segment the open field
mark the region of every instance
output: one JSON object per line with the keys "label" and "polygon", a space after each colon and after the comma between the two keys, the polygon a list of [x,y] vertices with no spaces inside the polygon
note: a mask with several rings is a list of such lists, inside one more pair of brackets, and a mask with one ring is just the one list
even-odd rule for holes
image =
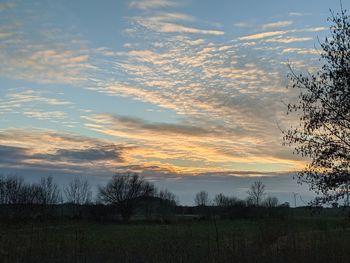
{"label": "open field", "polygon": [[170,224],[160,224],[141,222],[135,222],[128,224],[100,224],[88,222],[75,222],[11,224],[0,224],[0,262],[128,262],[231,262],[346,262],[350,262],[350,221],[341,217],[306,216],[284,219],[263,219],[194,221]]}

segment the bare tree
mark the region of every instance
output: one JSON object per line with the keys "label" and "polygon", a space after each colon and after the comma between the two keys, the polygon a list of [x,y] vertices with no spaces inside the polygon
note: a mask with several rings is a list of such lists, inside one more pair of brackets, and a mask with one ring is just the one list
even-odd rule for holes
{"label": "bare tree", "polygon": [[214,200],[213,200],[215,205],[221,207],[231,207],[237,205],[241,205],[241,202],[243,201],[238,200],[236,197],[232,196],[225,196],[224,194],[220,193],[215,196]]}
{"label": "bare tree", "polygon": [[209,196],[207,192],[205,191],[202,191],[198,192],[195,196],[195,200],[194,200],[196,205],[199,206],[208,206],[209,204]]}
{"label": "bare tree", "polygon": [[109,204],[116,205],[118,208],[124,221],[128,221],[134,212],[135,206],[135,202],[139,198],[155,195],[155,189],[154,185],[148,182],[142,177],[135,173],[134,174],[128,173],[118,173],[112,177],[105,187],[99,187],[99,198],[103,203]]}
{"label": "bare tree", "polygon": [[179,201],[178,202],[178,197],[173,193],[169,191],[166,189],[164,190],[159,191],[158,196],[161,199],[165,201],[174,206],[176,206],[177,205]]}
{"label": "bare tree", "polygon": [[279,202],[277,197],[269,196],[263,201],[263,206],[269,208],[277,207],[279,203]]}
{"label": "bare tree", "polygon": [[158,208],[158,213],[163,221],[169,219],[175,213],[175,209],[179,201],[178,202],[178,197],[173,193],[169,191],[166,189],[159,191],[158,195],[156,196],[160,198],[160,204]]}
{"label": "bare tree", "polygon": [[251,185],[249,190],[247,191],[248,197],[248,204],[251,204],[255,206],[260,206],[262,203],[263,199],[265,195],[265,185],[260,181],[256,181]]}
{"label": "bare tree", "polygon": [[6,204],[20,204],[24,202],[23,189],[24,184],[23,182],[23,178],[14,176],[7,176],[3,182],[4,186],[4,191],[5,197],[4,195],[4,200]]}
{"label": "bare tree", "polygon": [[67,202],[79,205],[87,204],[91,202],[92,198],[92,194],[91,187],[86,179],[82,179],[84,178],[77,176],[64,188],[64,192]]}
{"label": "bare tree", "polygon": [[34,184],[25,184],[22,177],[12,176],[0,176],[0,204],[34,204],[38,203],[40,191],[39,186]]}
{"label": "bare tree", "polygon": [[47,177],[42,177],[39,184],[37,186],[37,202],[40,204],[44,205],[55,204],[59,203],[61,196],[61,194],[57,184],[53,182],[53,178],[51,176]]}
{"label": "bare tree", "polygon": [[6,180],[4,176],[2,175],[0,175],[0,204],[6,204],[7,202],[6,185]]}

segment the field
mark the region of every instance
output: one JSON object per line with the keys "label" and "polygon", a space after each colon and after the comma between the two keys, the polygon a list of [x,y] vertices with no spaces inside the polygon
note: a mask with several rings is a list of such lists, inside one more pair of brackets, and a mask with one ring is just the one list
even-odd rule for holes
{"label": "field", "polygon": [[295,216],[281,219],[198,220],[168,224],[161,224],[142,222],[132,222],[128,224],[102,224],[87,222],[65,222],[13,224],[0,224],[0,261],[5,263],[14,262],[128,262],[140,263],[145,262],[160,262],[164,263],[179,262],[277,262],[350,262],[350,220],[343,217]]}

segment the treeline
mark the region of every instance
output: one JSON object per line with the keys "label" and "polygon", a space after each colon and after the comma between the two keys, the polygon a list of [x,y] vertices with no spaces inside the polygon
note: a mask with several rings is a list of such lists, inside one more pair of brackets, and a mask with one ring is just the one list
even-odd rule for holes
{"label": "treeline", "polygon": [[252,184],[247,192],[247,198],[242,200],[232,196],[227,196],[221,193],[217,195],[211,201],[206,191],[200,191],[195,195],[194,200],[196,206],[192,207],[179,206],[178,196],[165,189],[160,190],[152,183],[135,173],[116,173],[105,186],[99,186],[94,196],[91,187],[87,180],[81,177],[77,176],[67,185],[60,189],[51,177],[42,177],[38,183],[25,183],[22,177],[12,176],[0,176],[0,220],[11,220],[38,219],[43,220],[59,218],[66,218],[104,220],[118,220],[129,221],[132,217],[153,220],[169,221],[179,216],[197,218],[221,216],[222,217],[243,217],[256,212],[268,209],[288,207],[287,203],[280,205],[277,198],[266,194],[265,185],[258,181]]}

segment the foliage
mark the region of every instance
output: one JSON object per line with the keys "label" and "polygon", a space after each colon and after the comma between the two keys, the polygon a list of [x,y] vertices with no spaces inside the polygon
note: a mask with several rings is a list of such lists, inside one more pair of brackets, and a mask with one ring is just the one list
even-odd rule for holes
{"label": "foliage", "polygon": [[321,45],[322,51],[320,60],[324,65],[315,73],[297,74],[292,71],[289,77],[291,82],[290,87],[300,91],[298,102],[288,104],[288,114],[297,113],[300,117],[299,127],[292,127],[284,133],[284,144],[295,146],[295,153],[310,158],[311,162],[304,170],[298,173],[298,179],[300,183],[308,183],[311,189],[323,195],[315,200],[316,204],[336,201],[349,194],[350,172],[350,18],[346,11],[342,9],[340,13],[334,14],[328,19],[331,21],[330,34]]}

